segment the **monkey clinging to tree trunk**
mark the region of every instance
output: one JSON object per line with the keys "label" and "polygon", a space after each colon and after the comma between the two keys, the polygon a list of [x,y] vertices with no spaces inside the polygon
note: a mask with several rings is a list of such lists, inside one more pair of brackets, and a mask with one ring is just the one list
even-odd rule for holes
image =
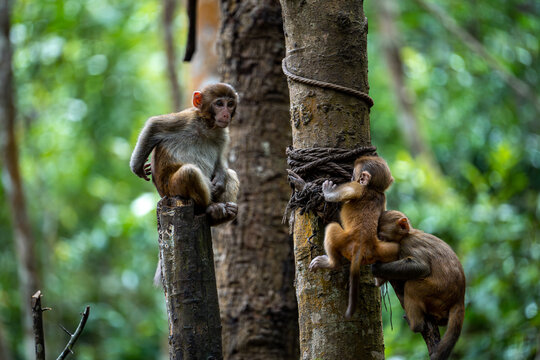
{"label": "monkey clinging to tree trunk", "polygon": [[380,216],[378,232],[380,240],[400,243],[399,260],[388,263],[378,263],[372,265],[372,272],[374,276],[390,281],[400,302],[406,313],[407,320],[412,331],[421,332],[424,338],[429,325],[434,324],[438,336],[437,326],[448,325],[447,330],[442,339],[434,349],[430,349],[430,360],[447,360],[459,337],[464,319],[465,306],[464,301],[466,281],[463,269],[457,256],[451,248],[442,240],[434,236],[412,228],[406,216],[398,211],[386,211]]}
{"label": "monkey clinging to tree trunk", "polygon": [[342,256],[351,261],[350,274],[349,304],[346,313],[347,318],[351,317],[355,310],[356,306],[361,265],[371,264],[377,261],[389,262],[397,259],[400,244],[380,241],[377,237],[377,230],[378,220],[386,205],[386,198],[384,191],[390,186],[393,181],[390,170],[384,159],[374,156],[364,156],[355,161],[352,181],[337,187],[330,180],[323,183],[322,189],[326,202],[344,202],[340,214],[341,224],[331,223],[326,227],[324,245],[327,255],[318,256],[310,263],[310,270],[314,271],[319,268],[328,268],[333,269],[339,266]]}
{"label": "monkey clinging to tree trunk", "polygon": [[228,127],[235,113],[239,96],[231,85],[221,83],[206,86],[202,91],[195,91],[193,95],[193,107],[177,113],[157,116],[149,118],[140,134],[130,162],[131,170],[138,176],[149,181],[145,163],[152,151],[151,171],[153,183],[161,196],[179,196],[193,199],[196,211],[206,213],[211,225],[217,225],[234,219],[237,213],[236,201],[239,185],[236,173],[227,167],[224,153],[229,141]]}

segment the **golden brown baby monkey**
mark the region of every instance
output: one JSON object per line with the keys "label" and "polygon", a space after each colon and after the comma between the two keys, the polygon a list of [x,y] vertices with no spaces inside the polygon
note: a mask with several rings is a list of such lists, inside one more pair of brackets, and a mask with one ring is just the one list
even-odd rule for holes
{"label": "golden brown baby monkey", "polygon": [[365,156],[355,160],[352,181],[336,187],[331,181],[325,181],[322,186],[322,191],[327,202],[343,202],[340,214],[341,225],[337,223],[331,223],[326,227],[324,245],[327,255],[317,256],[310,264],[310,270],[314,271],[320,268],[334,269],[338,267],[343,257],[351,261],[350,272],[349,302],[345,317],[350,318],[355,311],[358,293],[360,266],[374,263],[378,261],[387,262],[398,260],[399,243],[383,242],[377,238],[377,226],[380,215],[385,210],[386,202],[385,190],[390,186],[394,179],[385,160],[376,156]]}

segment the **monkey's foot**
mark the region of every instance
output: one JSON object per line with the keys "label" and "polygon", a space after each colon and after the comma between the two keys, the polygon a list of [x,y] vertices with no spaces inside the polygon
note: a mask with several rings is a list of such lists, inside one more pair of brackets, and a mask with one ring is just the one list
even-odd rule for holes
{"label": "monkey's foot", "polygon": [[206,210],[206,213],[209,219],[211,227],[217,225],[233,220],[237,216],[238,208],[237,204],[230,202],[225,203],[214,203],[210,204]]}
{"label": "monkey's foot", "polygon": [[312,260],[309,266],[309,270],[314,272],[315,271],[320,268],[330,268],[329,259],[327,255],[320,255],[322,256],[318,256]]}

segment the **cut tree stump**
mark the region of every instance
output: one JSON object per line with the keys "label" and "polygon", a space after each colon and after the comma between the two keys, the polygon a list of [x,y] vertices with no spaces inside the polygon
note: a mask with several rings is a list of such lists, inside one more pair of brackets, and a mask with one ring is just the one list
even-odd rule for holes
{"label": "cut tree stump", "polygon": [[192,200],[185,200],[177,197],[173,198],[165,197],[159,201],[157,209],[159,243],[162,277],[169,323],[169,355],[171,360],[197,360],[201,359],[210,360],[217,360],[222,359],[222,349],[221,326],[213,257],[211,232],[205,214],[195,216]]}

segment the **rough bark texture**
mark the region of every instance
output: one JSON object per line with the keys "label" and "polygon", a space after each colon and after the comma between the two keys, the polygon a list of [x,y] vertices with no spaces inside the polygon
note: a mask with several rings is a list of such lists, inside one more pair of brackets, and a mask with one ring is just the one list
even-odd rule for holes
{"label": "rough bark texture", "polygon": [[289,106],[286,80],[280,70],[281,60],[284,54],[284,40],[280,6],[278,1],[247,0],[243,1],[221,1],[222,22],[218,47],[222,80],[232,84],[240,93],[240,103],[237,116],[231,125],[231,148],[229,157],[230,167],[236,170],[240,178],[239,213],[236,221],[219,230],[219,236],[214,239],[217,253],[218,283],[223,323],[224,357],[228,359],[298,359],[298,336],[297,311],[293,288],[294,270],[291,239],[285,226],[280,222],[290,191],[286,181],[285,149],[291,140],[288,110]]}
{"label": "rough bark texture", "polygon": [[162,278],[166,301],[169,324],[169,356],[171,360],[179,360],[222,359],[221,342],[221,327],[214,266],[211,233],[204,214],[200,216],[195,216],[192,202],[184,203],[176,198],[170,198],[164,197],[157,205],[160,256],[162,267]]}
{"label": "rough bark texture", "polygon": [[[296,263],[296,289],[299,311],[301,359],[384,359],[384,351],[379,289],[374,286],[372,278],[367,268],[363,269],[357,311],[351,320],[345,321],[344,314],[347,306],[348,288],[348,265],[341,270],[310,273],[307,268],[313,258],[323,253],[324,226],[316,216],[309,214],[301,216],[297,211],[294,229],[294,251]],[[311,1],[281,0],[282,5],[287,53],[287,64],[290,71],[303,77],[330,82],[366,92],[370,91],[367,76],[367,22],[361,1],[341,0],[329,2],[323,0]],[[297,148],[322,147],[350,148],[370,145],[369,110],[365,103],[354,97],[346,94],[289,81],[291,105],[291,122],[293,133],[293,146]],[[309,241],[311,235],[317,235]]]}
{"label": "rough bark texture", "polygon": [[19,168],[18,149],[15,131],[15,112],[12,66],[12,51],[9,38],[10,26],[10,9],[8,0],[0,0],[0,149],[3,158],[2,181],[9,203],[14,231],[14,239],[18,263],[18,271],[21,300],[21,312],[23,316],[23,322],[26,358],[34,357],[34,350],[32,328],[32,317],[30,300],[33,293],[38,289],[39,285],[36,267],[34,244],[34,240],[27,213],[21,176]]}

